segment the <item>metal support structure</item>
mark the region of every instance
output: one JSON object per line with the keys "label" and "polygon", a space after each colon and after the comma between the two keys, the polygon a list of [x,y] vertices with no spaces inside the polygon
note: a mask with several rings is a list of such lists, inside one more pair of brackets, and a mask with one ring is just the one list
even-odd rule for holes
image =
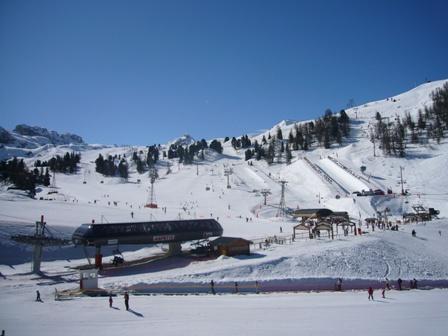
{"label": "metal support structure", "polygon": [[181,243],[179,242],[172,242],[174,243],[169,243],[169,247],[167,255],[168,254],[170,256],[176,256],[181,254]]}
{"label": "metal support structure", "polygon": [[277,216],[285,216],[286,213],[285,208],[286,210],[285,193],[285,187],[288,181],[282,180],[278,182],[281,183],[281,197],[279,206],[279,210],[277,214]]}
{"label": "metal support structure", "polygon": [[52,180],[51,185],[52,188],[56,188],[56,173],[53,169],[52,174],[53,172],[52,176]]}
{"label": "metal support structure", "polygon": [[263,189],[259,192],[263,195],[264,199],[264,205],[267,205],[267,196],[271,194],[270,190],[268,189]]}
{"label": "metal support structure", "polygon": [[67,245],[71,244],[71,240],[64,239],[60,238],[56,238],[51,236],[46,236],[45,233],[48,230],[46,226],[46,222],[44,221],[44,217],[42,214],[41,220],[36,222],[35,227],[35,231],[33,235],[17,235],[11,236],[11,239],[19,243],[29,244],[33,246],[33,259],[32,272],[36,274],[41,274],[41,264],[44,246],[56,246]]}
{"label": "metal support structure", "polygon": [[404,195],[405,195],[404,187],[403,174],[404,167],[400,166],[400,173],[401,189],[401,194]]}
{"label": "metal support structure", "polygon": [[227,188],[230,189],[231,187],[229,179],[229,178],[231,174],[232,176],[233,172],[231,168],[225,168],[224,171],[224,176],[228,177],[227,178]]}
{"label": "metal support structure", "polygon": [[149,172],[150,182],[150,187],[148,199],[146,204],[145,207],[152,208],[157,208],[157,204],[155,199],[154,186],[155,181],[157,177],[157,173],[156,169],[152,168]]}

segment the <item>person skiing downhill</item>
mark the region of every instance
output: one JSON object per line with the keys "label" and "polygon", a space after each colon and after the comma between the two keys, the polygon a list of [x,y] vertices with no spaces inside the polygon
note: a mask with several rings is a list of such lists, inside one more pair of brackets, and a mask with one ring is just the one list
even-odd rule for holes
{"label": "person skiing downhill", "polygon": [[112,294],[110,294],[109,297],[109,307],[112,308],[113,301],[112,296]]}
{"label": "person skiing downhill", "polygon": [[382,298],[385,298],[386,286],[384,289],[383,287],[382,294]]}
{"label": "person skiing downhill", "polygon": [[374,300],[373,293],[374,292],[372,287],[369,287],[368,292],[368,299],[370,300]]}

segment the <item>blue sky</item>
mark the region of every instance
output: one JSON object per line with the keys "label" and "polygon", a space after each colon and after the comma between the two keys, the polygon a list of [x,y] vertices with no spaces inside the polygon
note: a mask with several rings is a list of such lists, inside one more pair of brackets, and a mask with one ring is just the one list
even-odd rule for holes
{"label": "blue sky", "polygon": [[384,98],[409,89],[425,81],[448,78],[448,46],[447,1],[402,1],[398,0],[354,1],[257,1],[247,0],[231,1],[181,0],[177,1],[53,0],[28,1],[0,0],[0,125],[10,130],[18,123],[43,126],[57,131],[78,133],[89,143],[145,144],[162,143],[188,132],[197,139],[239,135],[270,127],[283,119],[301,120],[318,117],[328,108],[338,111],[352,98],[358,103]]}

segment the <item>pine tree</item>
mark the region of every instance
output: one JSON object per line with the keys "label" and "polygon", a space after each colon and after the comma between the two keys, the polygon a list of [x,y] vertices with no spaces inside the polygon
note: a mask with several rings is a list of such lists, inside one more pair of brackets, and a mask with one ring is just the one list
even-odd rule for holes
{"label": "pine tree", "polygon": [[118,166],[118,168],[119,176],[126,179],[128,178],[128,166],[126,161],[123,157],[120,162]]}
{"label": "pine tree", "polygon": [[247,161],[251,159],[253,155],[252,150],[248,149],[245,152],[245,161]]}
{"label": "pine tree", "polygon": [[278,140],[283,140],[283,136],[281,128],[278,126],[277,125],[276,136]]}
{"label": "pine tree", "polygon": [[221,154],[222,154],[223,150],[221,143],[217,140],[213,140],[210,144],[210,149],[212,149]]}

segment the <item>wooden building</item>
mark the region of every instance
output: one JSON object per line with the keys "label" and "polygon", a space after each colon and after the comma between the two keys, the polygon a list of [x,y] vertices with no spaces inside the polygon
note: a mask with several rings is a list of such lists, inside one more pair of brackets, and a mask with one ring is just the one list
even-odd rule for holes
{"label": "wooden building", "polygon": [[242,238],[228,237],[220,237],[210,242],[210,246],[213,253],[221,255],[230,256],[245,254],[248,255],[250,254],[250,247],[251,241]]}
{"label": "wooden building", "polygon": [[334,212],[331,210],[324,208],[314,208],[312,209],[298,209],[293,212],[293,217],[300,219],[299,224],[293,227],[293,240],[296,236],[296,230],[307,230],[310,238],[320,237],[320,231],[326,231],[329,238],[334,239],[334,230],[333,226],[336,226],[336,232],[341,225],[344,229],[349,228],[353,231],[354,227],[356,231],[356,224],[350,221],[347,212]]}

